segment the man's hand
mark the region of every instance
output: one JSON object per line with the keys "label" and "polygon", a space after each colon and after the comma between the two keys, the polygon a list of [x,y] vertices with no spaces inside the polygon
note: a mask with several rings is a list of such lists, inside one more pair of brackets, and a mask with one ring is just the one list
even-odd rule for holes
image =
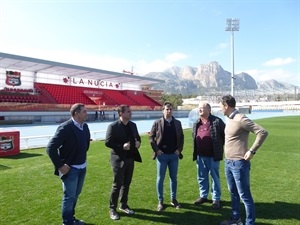
{"label": "man's hand", "polygon": [[253,154],[249,151],[247,151],[244,156],[244,159],[248,161],[249,161],[253,158]]}
{"label": "man's hand", "polygon": [[128,142],[123,145],[123,149],[126,150],[130,150],[130,141]]}
{"label": "man's hand", "polygon": [[70,169],[70,167],[66,164],[63,165],[63,166],[58,169],[60,173],[62,173],[64,175],[68,173]]}
{"label": "man's hand", "polygon": [[138,142],[136,138],[135,140],[135,147],[138,148],[140,147],[141,143],[139,141]]}
{"label": "man's hand", "polygon": [[164,154],[161,150],[158,150],[156,153],[158,156]]}

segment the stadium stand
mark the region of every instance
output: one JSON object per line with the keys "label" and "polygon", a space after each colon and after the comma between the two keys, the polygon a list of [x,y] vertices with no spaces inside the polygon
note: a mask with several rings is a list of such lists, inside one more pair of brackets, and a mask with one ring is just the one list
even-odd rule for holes
{"label": "stadium stand", "polygon": [[70,104],[74,104],[76,102],[81,102],[87,105],[99,105],[113,106],[121,104],[127,104],[133,106],[148,106],[153,107],[161,105],[147,96],[141,91],[122,91],[103,89],[99,89],[80,87],[69,86],[48,84],[39,83],[35,83],[35,88],[43,95],[49,98],[43,99],[42,103]]}
{"label": "stadium stand", "polygon": [[153,110],[161,107],[161,90],[152,90],[151,85],[157,83],[164,82],[161,80],[131,74],[127,74],[80,66],[39,59],[4,53],[0,52],[0,111],[55,111],[68,110],[71,104],[80,102],[86,105],[89,110],[114,110],[117,105],[126,104],[135,108],[135,110]]}

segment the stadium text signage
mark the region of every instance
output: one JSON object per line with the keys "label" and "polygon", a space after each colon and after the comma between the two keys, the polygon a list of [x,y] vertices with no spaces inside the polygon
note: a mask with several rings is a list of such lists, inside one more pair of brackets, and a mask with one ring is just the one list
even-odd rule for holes
{"label": "stadium text signage", "polygon": [[108,81],[98,80],[85,79],[72,77],[66,77],[62,79],[65,84],[71,84],[72,86],[76,86],[93,87],[110,89],[120,89],[121,87],[121,83]]}

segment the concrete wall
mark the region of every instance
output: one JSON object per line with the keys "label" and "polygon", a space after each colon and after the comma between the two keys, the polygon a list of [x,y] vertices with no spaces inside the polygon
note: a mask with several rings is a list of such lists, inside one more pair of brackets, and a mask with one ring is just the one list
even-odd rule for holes
{"label": "concrete wall", "polygon": [[[23,121],[23,123],[60,123],[70,118],[70,112],[23,112],[17,111],[19,112],[1,112],[1,116],[6,123],[17,121]],[[132,111],[132,119],[147,119],[160,118],[162,115],[162,111]],[[182,118],[184,117],[188,117],[190,110],[186,110],[178,111],[174,110],[173,113],[174,117]],[[114,120],[114,113],[116,120],[118,118],[117,111],[105,111],[105,120]],[[89,121],[95,121],[95,112],[91,110],[88,114]],[[98,115],[99,118],[99,112]],[[1,125],[1,120],[0,123]]]}
{"label": "concrete wall", "polygon": [[[26,121],[23,123],[60,123],[70,118],[70,111],[62,112],[31,112],[19,111],[17,112],[0,112],[0,124],[7,124],[11,121]],[[237,108],[239,108],[242,113],[249,114],[249,107],[252,107],[252,110],[293,110],[300,111],[300,101],[286,101],[284,102],[267,102],[245,103],[237,103]],[[133,111],[132,118],[135,119],[149,119],[158,118],[162,116],[162,111]],[[182,110],[174,110],[173,115],[178,118],[188,117],[192,109],[186,109]],[[105,111],[105,120],[114,120],[114,113],[116,120],[118,118],[117,111]],[[88,112],[89,116],[89,121],[95,121],[95,111]],[[219,104],[211,104],[213,110],[220,111]],[[195,106],[192,106],[193,109],[197,108],[196,104]]]}

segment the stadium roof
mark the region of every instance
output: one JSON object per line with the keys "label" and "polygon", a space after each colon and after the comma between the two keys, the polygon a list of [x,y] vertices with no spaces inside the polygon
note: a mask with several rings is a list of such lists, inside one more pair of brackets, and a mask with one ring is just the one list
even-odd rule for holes
{"label": "stadium roof", "polygon": [[163,80],[156,79],[145,77],[127,74],[115,72],[98,69],[80,66],[62,63],[51,61],[33,58],[16,55],[9,54],[0,52],[0,67],[2,68],[13,69],[21,71],[28,71],[38,73],[44,73],[48,74],[59,75],[69,77],[73,77],[89,79],[98,80],[117,82],[126,83],[133,83],[139,85],[149,85],[157,83],[162,83],[165,81]]}

